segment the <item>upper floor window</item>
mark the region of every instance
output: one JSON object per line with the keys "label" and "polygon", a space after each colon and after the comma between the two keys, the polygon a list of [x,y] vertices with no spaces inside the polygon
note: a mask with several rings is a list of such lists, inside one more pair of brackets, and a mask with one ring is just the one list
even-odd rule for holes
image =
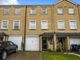
{"label": "upper floor window", "polygon": [[47,14],[47,8],[42,8],[41,10],[41,14]]}
{"label": "upper floor window", "polygon": [[31,14],[35,14],[36,13],[35,8],[31,8],[30,13]]}
{"label": "upper floor window", "polygon": [[19,20],[15,20],[13,23],[13,29],[20,29],[20,21]]}
{"label": "upper floor window", "polygon": [[62,20],[60,21],[58,21],[57,25],[58,23],[58,29],[65,29],[64,25],[64,21]]}
{"label": "upper floor window", "polygon": [[8,15],[9,13],[9,9],[4,9],[4,15]]}
{"label": "upper floor window", "polygon": [[36,21],[35,20],[31,20],[29,23],[29,29],[36,29]]}
{"label": "upper floor window", "polygon": [[69,8],[68,11],[69,14],[74,14],[74,8]]}
{"label": "upper floor window", "polygon": [[48,29],[48,21],[44,20],[42,21],[41,22],[41,29]]}
{"label": "upper floor window", "polygon": [[69,23],[70,29],[77,29],[77,22],[75,21],[70,21]]}
{"label": "upper floor window", "polygon": [[57,14],[63,14],[63,9],[62,8],[58,8],[57,10]]}
{"label": "upper floor window", "polygon": [[15,10],[15,14],[20,14],[21,10],[20,8],[16,8]]}
{"label": "upper floor window", "polygon": [[1,29],[7,29],[8,27],[8,21],[7,20],[3,20],[2,22]]}

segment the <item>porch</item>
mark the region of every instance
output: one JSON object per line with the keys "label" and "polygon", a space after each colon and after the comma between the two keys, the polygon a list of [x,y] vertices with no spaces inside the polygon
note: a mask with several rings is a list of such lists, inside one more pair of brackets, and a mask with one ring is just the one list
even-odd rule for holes
{"label": "porch", "polygon": [[[41,35],[42,39],[42,49],[43,51],[47,50],[56,51],[70,51],[71,49],[71,44],[72,44],[71,40],[72,36],[74,38],[80,38],[79,35],[80,37],[80,33],[63,33],[57,32],[59,33],[55,33],[49,32],[51,33],[44,33]],[[80,44],[80,43],[79,42],[79,44]]]}
{"label": "porch", "polygon": [[0,32],[0,41],[7,41],[8,39],[8,35],[6,33],[2,32]]}

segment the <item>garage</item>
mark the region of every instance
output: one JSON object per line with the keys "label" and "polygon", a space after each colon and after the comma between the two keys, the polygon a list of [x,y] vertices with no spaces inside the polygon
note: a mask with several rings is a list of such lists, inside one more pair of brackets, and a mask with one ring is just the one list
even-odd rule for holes
{"label": "garage", "polygon": [[22,50],[21,46],[22,44],[21,45],[22,41],[22,36],[9,36],[9,41],[11,41],[17,45],[18,45],[18,50]]}
{"label": "garage", "polygon": [[26,37],[25,50],[28,51],[39,51],[39,36],[28,36]]}
{"label": "garage", "polygon": [[80,45],[80,38],[70,38],[70,45],[75,44]]}

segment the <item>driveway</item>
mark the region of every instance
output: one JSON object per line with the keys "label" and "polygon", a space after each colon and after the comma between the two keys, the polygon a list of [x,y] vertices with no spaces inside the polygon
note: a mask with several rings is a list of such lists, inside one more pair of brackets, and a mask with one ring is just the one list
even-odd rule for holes
{"label": "driveway", "polygon": [[39,52],[19,52],[12,54],[9,56],[8,56],[7,60],[42,60],[41,53]]}

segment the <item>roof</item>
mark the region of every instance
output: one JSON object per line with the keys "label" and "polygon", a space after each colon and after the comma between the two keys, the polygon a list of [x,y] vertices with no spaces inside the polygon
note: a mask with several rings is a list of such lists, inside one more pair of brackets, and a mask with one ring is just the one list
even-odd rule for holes
{"label": "roof", "polygon": [[57,32],[56,35],[61,36],[61,35],[64,36],[80,36],[80,32]]}
{"label": "roof", "polygon": [[71,0],[64,0],[60,1],[52,5],[56,5],[62,2],[66,1],[74,5],[78,6],[80,5],[76,3]]}
{"label": "roof", "polygon": [[40,36],[47,37],[53,37],[55,33],[57,36],[80,36],[80,32],[46,32],[44,33]]}
{"label": "roof", "polygon": [[2,32],[0,32],[0,37],[4,36],[8,36],[6,33]]}

